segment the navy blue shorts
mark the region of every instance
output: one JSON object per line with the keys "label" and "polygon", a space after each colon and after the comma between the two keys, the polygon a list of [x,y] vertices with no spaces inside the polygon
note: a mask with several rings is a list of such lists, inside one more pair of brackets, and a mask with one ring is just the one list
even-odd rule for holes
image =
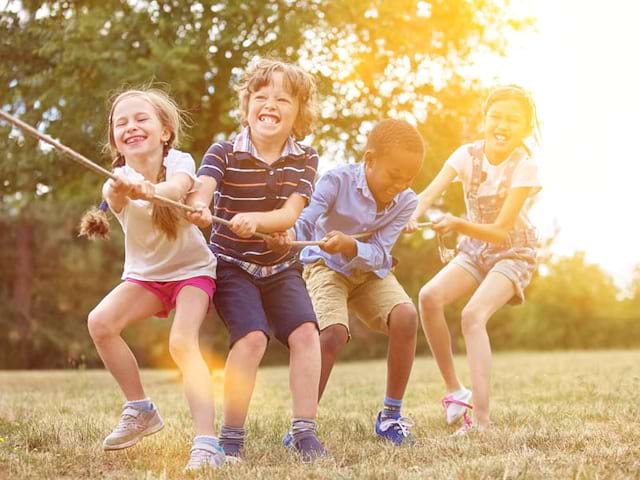
{"label": "navy blue shorts", "polygon": [[317,327],[317,320],[302,275],[302,265],[297,263],[288,269],[265,278],[256,278],[234,264],[218,259],[216,275],[217,290],[214,299],[216,310],[228,329],[230,336],[230,346],[243,337],[254,331],[262,331],[268,338],[272,333],[283,345],[288,346],[288,336],[303,323],[311,322]]}

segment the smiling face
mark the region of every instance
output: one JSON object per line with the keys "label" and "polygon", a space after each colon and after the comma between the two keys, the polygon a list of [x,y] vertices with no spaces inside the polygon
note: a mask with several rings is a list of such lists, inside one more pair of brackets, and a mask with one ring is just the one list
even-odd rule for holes
{"label": "smiling face", "polygon": [[422,153],[408,151],[402,148],[397,148],[383,154],[376,154],[375,151],[369,150],[365,153],[365,160],[366,164],[365,169],[367,182],[370,190],[379,207],[383,207],[392,201],[397,194],[410,187],[414,179],[420,170],[422,163]]}
{"label": "smiling face", "polygon": [[129,96],[121,100],[114,106],[111,121],[110,143],[117,151],[127,159],[140,159],[158,156],[162,159],[163,145],[171,136],[169,131],[163,125],[153,105],[140,96]]}
{"label": "smiling face", "polygon": [[524,105],[518,99],[509,98],[494,101],[487,109],[485,116],[483,130],[485,142],[485,153],[490,161],[494,163],[498,163],[506,159],[513,151],[517,147],[522,144],[523,140],[531,134],[531,120]]}
{"label": "smiling face", "polygon": [[284,75],[280,72],[274,72],[269,83],[262,86],[250,94],[247,110],[247,122],[250,127],[252,140],[259,150],[261,145],[274,144],[282,145],[291,134],[299,111],[299,100],[288,89],[284,81]]}

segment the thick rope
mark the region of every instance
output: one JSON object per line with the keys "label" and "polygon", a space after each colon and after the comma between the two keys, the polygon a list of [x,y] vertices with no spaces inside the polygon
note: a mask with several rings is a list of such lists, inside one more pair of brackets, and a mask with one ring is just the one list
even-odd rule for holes
{"label": "thick rope", "polygon": [[[113,173],[88,159],[81,154],[55,140],[49,136],[40,132],[28,124],[5,112],[0,109],[0,116],[10,123],[40,140],[51,145],[74,161],[94,172],[100,175],[115,180],[119,179]],[[196,213],[198,209],[159,195],[155,195],[151,198],[153,202],[168,205],[189,212]],[[212,216],[213,222],[225,225],[230,226],[231,222],[216,216]],[[254,234],[260,238],[265,239],[269,238],[269,235],[258,232]]]}
{"label": "thick rope", "polygon": [[[102,176],[117,180],[118,177],[108,170],[95,163],[74,150],[55,140],[49,136],[40,132],[32,126],[1,110],[0,111],[0,116],[8,122],[42,141],[49,144],[73,160],[86,168]],[[155,195],[151,198],[153,202],[163,204],[194,213],[200,211],[195,207],[189,206],[165,197]],[[323,239],[319,241],[295,241],[291,242],[292,247],[301,248],[307,246],[319,246],[325,243],[327,239]],[[230,226],[231,222],[225,219],[212,215],[212,222]],[[349,235],[356,239],[365,238],[372,235],[375,232],[366,232],[358,234]],[[264,240],[270,238],[270,235],[259,232],[255,232],[253,235]],[[418,228],[428,228],[432,226],[430,222],[418,223]]]}
{"label": "thick rope", "polygon": [[[329,240],[326,237],[318,241],[292,241],[291,244],[294,247],[298,247],[300,248],[308,246],[321,246]],[[366,238],[374,234],[374,231],[373,231],[349,235],[351,237],[355,239],[359,239]],[[430,222],[417,223],[417,227],[421,229],[424,228],[430,228],[433,224]]]}

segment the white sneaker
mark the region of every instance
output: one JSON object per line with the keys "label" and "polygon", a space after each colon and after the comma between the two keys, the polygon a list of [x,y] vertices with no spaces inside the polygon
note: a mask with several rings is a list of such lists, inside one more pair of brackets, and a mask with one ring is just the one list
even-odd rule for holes
{"label": "white sneaker", "polygon": [[445,418],[448,425],[451,425],[459,421],[464,416],[468,409],[472,409],[474,407],[470,404],[472,397],[472,392],[464,387],[445,396],[442,400],[442,405],[445,411]]}
{"label": "white sneaker", "polygon": [[165,426],[156,408],[150,410],[138,409],[134,407],[125,405],[119,423],[113,431],[104,439],[103,446],[103,450],[115,450],[127,448],[132,446],[139,442],[143,437],[156,433]]}
{"label": "white sneaker", "polygon": [[211,445],[198,443],[193,446],[190,453],[190,458],[188,463],[184,470],[186,472],[193,472],[209,468],[213,469],[221,467],[226,461],[225,454],[221,447],[217,448],[217,449]]}

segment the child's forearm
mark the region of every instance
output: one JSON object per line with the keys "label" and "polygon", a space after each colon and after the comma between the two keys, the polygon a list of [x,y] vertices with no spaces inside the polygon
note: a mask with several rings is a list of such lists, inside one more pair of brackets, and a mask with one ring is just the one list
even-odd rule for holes
{"label": "child's forearm", "polygon": [[264,233],[272,233],[285,231],[294,226],[297,220],[306,204],[306,199],[299,195],[295,194],[289,198],[281,208],[267,212],[254,212],[253,215],[256,222],[257,230]]}
{"label": "child's forearm", "polygon": [[412,217],[416,219],[422,217],[426,212],[446,189],[457,175],[456,171],[451,167],[446,164],[432,181],[418,196],[418,205]]}
{"label": "child's forearm", "polygon": [[495,223],[487,224],[481,224],[473,223],[461,218],[457,218],[454,230],[459,233],[482,241],[493,243],[501,243],[507,240],[511,229],[508,226]]}
{"label": "child's forearm", "polygon": [[180,201],[186,197],[188,191],[192,188],[194,181],[192,177],[185,173],[181,172],[170,178],[169,180],[161,182],[155,185],[155,194],[176,201]]}
{"label": "child's forearm", "polygon": [[264,233],[273,233],[286,231],[293,227],[294,227],[297,217],[294,212],[291,212],[283,208],[267,212],[253,212],[257,223],[257,230]]}
{"label": "child's forearm", "polygon": [[418,196],[418,204],[415,211],[412,217],[418,219],[422,217],[435,201],[437,197],[433,195],[433,192],[429,192],[429,187],[422,192]]}
{"label": "child's forearm", "polygon": [[112,189],[111,185],[111,181],[107,181],[103,186],[102,193],[103,197],[107,203],[113,210],[117,212],[121,211],[128,201],[127,195],[117,193]]}
{"label": "child's forearm", "polygon": [[483,224],[472,223],[461,218],[455,217],[453,229],[459,233],[484,241],[495,243],[503,243],[508,237],[510,232],[516,224],[520,212],[531,190],[531,187],[519,187],[511,189],[496,219],[493,223]]}
{"label": "child's forearm", "polygon": [[193,207],[196,203],[208,206],[210,205],[217,186],[216,180],[208,176],[198,176],[201,183],[200,187],[195,191],[189,194],[186,199],[186,204]]}

